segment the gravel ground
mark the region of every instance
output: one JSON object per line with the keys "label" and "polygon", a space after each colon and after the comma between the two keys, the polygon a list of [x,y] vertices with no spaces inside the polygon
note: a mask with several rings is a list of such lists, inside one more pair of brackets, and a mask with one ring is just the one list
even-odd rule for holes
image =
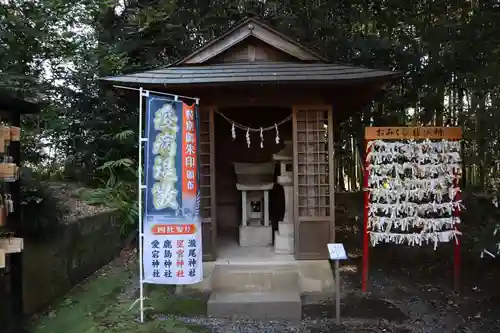
{"label": "gravel ground", "polygon": [[500,286],[495,278],[500,276],[500,269],[490,269],[488,274],[482,274],[478,280],[478,274],[486,271],[474,269],[465,271],[463,287],[460,294],[453,292],[449,282],[450,272],[448,267],[441,267],[439,258],[434,262],[410,262],[405,269],[396,262],[396,267],[387,261],[387,253],[381,252],[378,258],[373,258],[373,266],[378,268],[370,271],[370,292],[364,295],[360,290],[359,275],[354,267],[359,268],[357,259],[342,267],[341,278],[341,309],[342,317],[340,326],[335,325],[335,306],[334,300],[305,304],[303,310],[303,320],[298,322],[280,321],[260,321],[212,318],[204,316],[187,317],[183,316],[157,316],[159,320],[174,319],[188,324],[204,327],[205,332],[233,332],[237,333],[264,332],[274,333],[295,332],[325,333],[332,332],[354,332],[358,333],[371,332],[426,333],[470,333],[474,332],[487,333],[500,332]]}

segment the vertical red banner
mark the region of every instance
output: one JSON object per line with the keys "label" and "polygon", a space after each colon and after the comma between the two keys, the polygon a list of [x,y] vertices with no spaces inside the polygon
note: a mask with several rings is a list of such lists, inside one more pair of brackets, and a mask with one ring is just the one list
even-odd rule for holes
{"label": "vertical red banner", "polygon": [[198,188],[197,173],[197,154],[196,150],[197,144],[196,142],[197,138],[195,116],[195,105],[190,106],[184,103],[183,102],[182,107],[183,122],[182,125],[182,162],[183,160],[182,169],[182,202],[193,200],[196,198]]}
{"label": "vertical red banner", "polygon": [[365,152],[363,164],[364,166],[363,182],[364,200],[364,210],[363,233],[363,244],[362,267],[362,291],[366,292],[368,288],[369,266],[369,244],[370,238],[368,230],[369,208],[370,202],[369,181],[370,173],[369,169],[370,163],[367,158],[371,150],[370,141],[366,140],[365,143]]}

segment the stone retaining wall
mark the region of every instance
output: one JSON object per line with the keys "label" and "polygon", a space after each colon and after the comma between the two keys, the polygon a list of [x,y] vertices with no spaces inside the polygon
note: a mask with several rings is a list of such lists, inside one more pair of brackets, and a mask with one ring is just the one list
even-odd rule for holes
{"label": "stone retaining wall", "polygon": [[62,296],[83,280],[109,262],[118,255],[123,246],[124,242],[120,232],[121,225],[112,212],[108,212],[84,218],[66,225],[48,242],[25,242],[23,257],[23,270],[24,302],[25,314],[30,315],[42,311],[55,300]]}

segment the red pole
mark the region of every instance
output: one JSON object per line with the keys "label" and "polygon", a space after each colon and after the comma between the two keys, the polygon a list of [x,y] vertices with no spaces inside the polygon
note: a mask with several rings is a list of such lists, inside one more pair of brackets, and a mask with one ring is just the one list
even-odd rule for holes
{"label": "red pole", "polygon": [[[459,236],[457,235],[454,241],[453,257],[454,263],[453,262],[454,285],[454,289],[458,292],[460,287],[461,277],[461,241]],[[460,186],[460,182],[458,178],[462,173],[459,171],[455,173],[456,178],[454,178],[453,182],[453,186],[458,189]],[[460,218],[460,210],[458,206],[453,211],[453,217]],[[461,193],[457,192],[455,196],[454,201],[458,202],[461,198]],[[459,224],[455,224],[453,228],[457,231],[461,231],[460,230]]]}
{"label": "red pole", "polygon": [[368,286],[369,257],[369,240],[368,225],[369,203],[369,194],[368,188],[369,172],[368,168],[370,164],[366,159],[366,157],[371,149],[368,146],[368,140],[365,144],[364,177],[363,185],[364,197],[364,213],[363,236],[363,246],[362,269],[362,291],[366,293]]}

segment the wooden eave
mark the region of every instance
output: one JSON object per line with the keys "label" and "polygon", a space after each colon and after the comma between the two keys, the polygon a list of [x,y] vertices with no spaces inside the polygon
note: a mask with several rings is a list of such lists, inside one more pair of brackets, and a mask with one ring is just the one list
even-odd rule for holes
{"label": "wooden eave", "polygon": [[298,61],[309,62],[330,62],[326,58],[309,49],[267,25],[254,18],[249,18],[238,24],[219,37],[214,39],[184,58],[172,64],[171,66],[191,65],[202,64],[249,38],[254,37],[271,46],[291,56],[295,57]]}

